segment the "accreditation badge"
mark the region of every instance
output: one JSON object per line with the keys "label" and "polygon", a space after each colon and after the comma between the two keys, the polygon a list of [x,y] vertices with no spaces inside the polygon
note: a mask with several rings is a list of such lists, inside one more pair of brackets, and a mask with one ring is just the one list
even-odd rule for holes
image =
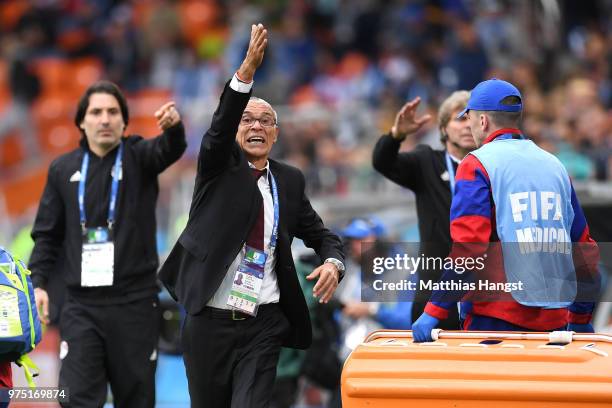
{"label": "accreditation badge", "polygon": [[264,268],[267,256],[265,252],[246,245],[245,255],[242,260],[236,271],[227,304],[236,310],[255,316],[257,313],[258,302],[262,286],[264,274]]}
{"label": "accreditation badge", "polygon": [[82,256],[81,267],[81,287],[89,287],[110,286],[113,284],[114,272],[114,245],[112,239],[110,230],[107,228],[100,227],[86,229],[83,234]]}

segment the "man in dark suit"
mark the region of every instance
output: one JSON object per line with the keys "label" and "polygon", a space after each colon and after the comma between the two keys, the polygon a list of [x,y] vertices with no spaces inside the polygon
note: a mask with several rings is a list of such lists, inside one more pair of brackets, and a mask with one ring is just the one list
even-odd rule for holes
{"label": "man in dark suit", "polygon": [[[420,102],[418,97],[406,103],[397,114],[391,131],[379,139],[373,151],[373,165],[376,170],[389,179],[402,186],[410,189],[415,193],[420,237],[420,252],[426,257],[439,257],[443,259],[450,253],[450,207],[455,174],[459,163],[475,146],[467,120],[455,116],[465,108],[470,93],[466,91],[456,91],[441,104],[438,113],[438,126],[441,141],[444,146],[444,150],[432,149],[429,145],[418,144],[412,151],[399,153],[400,147],[404,140],[413,139],[423,125],[432,119],[430,115],[416,117],[416,111]],[[418,290],[415,295],[412,311],[413,322],[421,315],[431,292],[424,290]],[[460,329],[458,311],[455,309],[450,311],[449,318],[442,323],[444,329]],[[419,270],[419,279],[423,281],[431,280],[437,282],[441,276],[441,270]]]}
{"label": "man in dark suit", "polygon": [[[276,111],[266,102],[250,96],[254,73],[261,63],[267,42],[267,32],[261,24],[252,27],[248,51],[241,66],[224,90],[210,127],[202,140],[194,192],[188,223],[160,272],[160,278],[174,298],[184,306],[187,312],[182,337],[192,407],[268,407],[280,347],[308,348],[311,341],[311,327],[307,306],[297,278],[291,252],[292,237],[299,237],[325,261],[309,275],[309,279],[318,279],[312,291],[320,302],[327,303],[335,290],[344,270],[341,240],[325,227],[304,193],[305,182],[300,170],[267,158],[279,134]],[[238,272],[242,274],[241,282],[235,283]]]}

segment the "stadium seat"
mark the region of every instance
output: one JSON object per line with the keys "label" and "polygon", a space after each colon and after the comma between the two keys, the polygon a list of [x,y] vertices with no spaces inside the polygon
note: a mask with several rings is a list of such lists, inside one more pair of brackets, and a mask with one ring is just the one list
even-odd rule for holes
{"label": "stadium seat", "polygon": [[71,61],[70,67],[73,89],[73,93],[78,97],[92,84],[103,77],[103,66],[100,60],[92,57],[93,58],[82,58]]}
{"label": "stadium seat", "polygon": [[0,184],[0,193],[5,197],[10,197],[10,200],[4,200],[6,209],[9,216],[18,216],[22,214],[32,206],[37,206],[43,191],[46,182],[47,170],[46,165],[43,165],[37,169],[22,175],[6,180]]}
{"label": "stadium seat", "polygon": [[156,1],[154,0],[143,0],[136,2],[132,5],[133,19],[135,26],[142,28],[148,20],[150,15],[154,9]]}
{"label": "stadium seat", "polygon": [[45,126],[40,128],[40,132],[39,141],[42,149],[48,154],[54,157],[67,152],[77,147],[80,139],[81,135],[71,120],[63,119],[59,119],[54,122],[50,122]]}
{"label": "stadium seat", "polygon": [[134,93],[132,93],[127,95],[128,103],[130,110],[130,116],[136,117],[143,116],[149,116],[153,117],[155,111],[161,107],[165,103],[172,100],[172,92],[168,89],[163,89],[147,88]]}
{"label": "stadium seat", "polygon": [[94,41],[93,34],[89,28],[85,27],[72,27],[63,31],[58,35],[57,42],[60,49],[67,54],[76,53],[85,48],[86,46]]}
{"label": "stadium seat", "polygon": [[203,35],[209,30],[213,28],[217,19],[219,12],[217,4],[213,1],[208,0],[206,1],[182,1],[179,7],[179,11],[181,18],[181,25],[185,39],[191,44],[196,46]]}
{"label": "stadium seat", "polygon": [[0,59],[0,113],[5,109],[9,102],[11,97],[8,80],[8,64],[4,59]]}
{"label": "stadium seat", "polygon": [[160,128],[157,125],[157,121],[152,114],[149,116],[143,116],[131,117],[125,134],[131,134],[138,135],[142,136],[146,138],[150,138],[159,135],[161,132]]}
{"label": "stadium seat", "polygon": [[17,23],[23,14],[29,10],[31,6],[30,2],[21,0],[10,0],[6,1],[0,2],[0,25],[5,33],[14,28]]}
{"label": "stadium seat", "polygon": [[9,167],[13,166],[17,164],[23,160],[24,154],[21,143],[19,141],[20,136],[18,132],[14,131],[4,139],[0,145],[0,168]]}
{"label": "stadium seat", "polygon": [[47,154],[53,156],[63,153],[75,147],[80,135],[73,123],[73,116],[76,109],[76,101],[71,95],[44,95],[36,101],[33,107],[33,115],[39,134],[39,142],[43,151]]}
{"label": "stadium seat", "polygon": [[34,61],[34,68],[39,76],[41,81],[42,89],[42,94],[60,94],[65,93],[66,89],[70,87],[70,83],[74,80],[70,76],[70,65],[68,61],[60,58],[47,57],[49,58],[41,58]]}

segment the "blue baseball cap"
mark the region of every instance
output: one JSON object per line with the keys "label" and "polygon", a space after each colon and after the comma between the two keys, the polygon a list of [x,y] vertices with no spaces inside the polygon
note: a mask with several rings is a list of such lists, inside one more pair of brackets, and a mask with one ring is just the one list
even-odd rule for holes
{"label": "blue baseball cap", "polygon": [[367,219],[373,232],[377,237],[381,237],[387,234],[387,229],[382,219],[375,215],[370,215]]}
{"label": "blue baseball cap", "polygon": [[[506,81],[494,78],[481,82],[472,90],[466,108],[456,117],[460,118],[466,114],[469,110],[486,111],[518,112],[522,110],[522,97],[520,91],[513,85]],[[520,98],[521,102],[514,105],[502,105],[500,101],[509,96],[515,96]]]}
{"label": "blue baseball cap", "polygon": [[367,221],[363,219],[355,219],[348,224],[342,231],[341,234],[346,238],[358,239],[362,239],[375,234],[373,230],[372,225]]}

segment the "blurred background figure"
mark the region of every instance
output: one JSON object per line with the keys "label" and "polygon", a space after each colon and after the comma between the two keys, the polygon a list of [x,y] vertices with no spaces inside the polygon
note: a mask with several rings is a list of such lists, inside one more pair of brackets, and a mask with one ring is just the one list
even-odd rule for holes
{"label": "blurred background figure", "polygon": [[[336,297],[340,304],[340,314],[339,319],[341,332],[342,346],[340,350],[340,359],[344,361],[353,348],[363,340],[367,334],[379,328],[394,329],[409,329],[411,325],[411,313],[412,303],[399,301],[392,303],[366,302],[362,292],[363,283],[361,270],[366,251],[384,251],[382,241],[385,237],[386,228],[377,218],[358,218],[351,221],[341,232],[346,242],[347,252],[347,266],[353,273],[347,275],[338,290]],[[381,253],[383,257],[391,254]]]}
{"label": "blurred background figure", "polygon": [[[341,232],[347,252],[346,268],[352,272],[347,274],[338,289],[335,297],[338,302],[338,309],[336,313],[339,327],[339,343],[338,356],[342,363],[357,345],[371,332],[380,329],[389,329],[406,330],[411,328],[411,318],[412,302],[399,300],[395,302],[384,303],[364,301],[367,295],[362,291],[367,288],[367,284],[363,282],[362,263],[366,257],[366,252],[371,252],[367,257],[372,257],[372,252],[382,256],[391,256],[385,250],[382,241],[385,237],[386,228],[378,218],[355,218]],[[332,396],[329,407],[341,407],[339,383],[337,390]]]}
{"label": "blurred background figure", "polygon": [[23,155],[27,158],[28,163],[35,163],[40,157],[41,153],[37,138],[37,130],[33,121],[31,110],[33,104],[40,94],[41,90],[40,80],[31,64],[31,45],[35,39],[31,33],[24,29],[21,33],[5,37],[1,41],[2,55],[8,65],[7,80],[10,92],[11,99],[9,104],[0,115],[0,143],[13,132],[17,131],[18,139],[20,143]]}

